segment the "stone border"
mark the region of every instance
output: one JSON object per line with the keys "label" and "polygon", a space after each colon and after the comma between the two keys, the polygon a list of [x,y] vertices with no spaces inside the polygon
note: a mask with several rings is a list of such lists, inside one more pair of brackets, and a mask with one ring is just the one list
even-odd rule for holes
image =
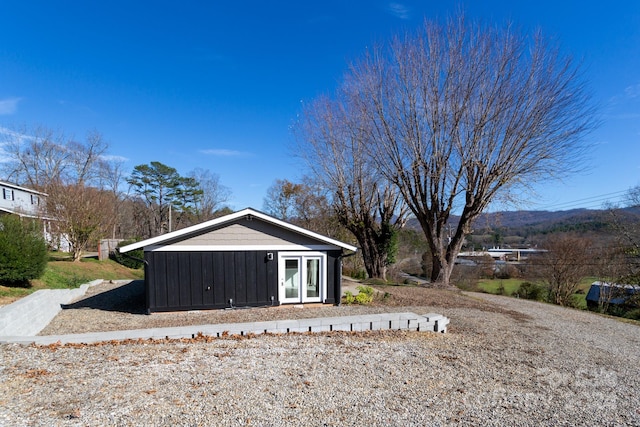
{"label": "stone border", "polygon": [[350,316],[255,322],[205,325],[102,332],[53,336],[25,337],[27,336],[0,337],[0,343],[10,343],[47,345],[55,343],[66,344],[70,343],[89,344],[98,342],[146,339],[169,339],[194,338],[200,334],[217,338],[233,335],[245,336],[251,334],[274,333],[280,334],[289,333],[313,333],[339,331],[351,331],[356,332],[374,330],[406,330],[445,333],[450,319],[441,315],[432,313],[421,316],[410,312],[403,313],[388,313]]}

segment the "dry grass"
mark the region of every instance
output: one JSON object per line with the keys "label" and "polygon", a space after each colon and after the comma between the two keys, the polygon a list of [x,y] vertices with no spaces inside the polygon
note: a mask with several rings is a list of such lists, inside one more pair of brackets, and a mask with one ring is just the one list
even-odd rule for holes
{"label": "dry grass", "polygon": [[[377,299],[376,304],[394,307],[435,307],[447,309],[464,308],[493,312],[509,315],[516,320],[527,320],[528,317],[519,312],[504,309],[488,303],[484,300],[478,299],[466,294],[455,288],[441,289],[420,286],[402,285],[397,286],[373,286],[383,297]],[[384,297],[385,293],[389,296]]]}

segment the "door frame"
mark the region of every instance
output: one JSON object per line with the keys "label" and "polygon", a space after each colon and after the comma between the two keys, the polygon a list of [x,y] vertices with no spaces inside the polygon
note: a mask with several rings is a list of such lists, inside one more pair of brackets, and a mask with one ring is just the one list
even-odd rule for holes
{"label": "door frame", "polygon": [[[327,291],[327,254],[324,252],[310,251],[287,251],[278,253],[278,294],[280,304],[294,304],[320,302],[325,302]],[[298,260],[300,268],[299,288],[298,297],[294,299],[292,298],[287,299],[285,293],[285,263],[287,259],[294,259]],[[320,259],[319,280],[320,278],[318,297],[306,297],[305,284],[307,276],[306,263],[308,259]]]}

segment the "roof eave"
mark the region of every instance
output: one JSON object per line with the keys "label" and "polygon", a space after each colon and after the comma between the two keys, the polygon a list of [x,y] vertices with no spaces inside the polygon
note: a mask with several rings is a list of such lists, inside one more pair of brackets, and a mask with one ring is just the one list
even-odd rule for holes
{"label": "roof eave", "polygon": [[321,241],[350,251],[357,252],[357,247],[329,238],[275,218],[250,208],[246,208],[237,212],[199,224],[138,242],[119,248],[119,252],[123,253],[153,245],[157,245],[172,239],[204,229],[236,220],[244,216],[251,215],[264,221]]}

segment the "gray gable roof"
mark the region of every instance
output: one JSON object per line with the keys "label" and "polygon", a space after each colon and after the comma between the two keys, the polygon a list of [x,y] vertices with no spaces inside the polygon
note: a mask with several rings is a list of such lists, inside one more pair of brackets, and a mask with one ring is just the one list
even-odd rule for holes
{"label": "gray gable roof", "polygon": [[355,252],[357,247],[332,239],[280,220],[253,209],[249,208],[199,224],[135,243],[119,248],[122,253],[141,248],[147,251],[231,250],[317,250],[344,249]]}

